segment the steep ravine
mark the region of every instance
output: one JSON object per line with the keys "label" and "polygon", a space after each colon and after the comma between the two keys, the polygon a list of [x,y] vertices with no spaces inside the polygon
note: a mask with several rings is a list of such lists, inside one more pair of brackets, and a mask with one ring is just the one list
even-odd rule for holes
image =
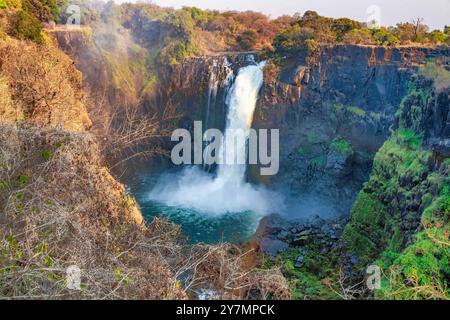
{"label": "steep ravine", "polygon": [[[267,184],[288,190],[298,198],[305,199],[305,208],[321,204],[314,212],[325,214],[348,214],[363,183],[368,180],[374,155],[390,135],[389,127],[394,123],[394,116],[403,98],[407,93],[410,79],[427,59],[449,55],[449,48],[400,47],[396,48],[365,46],[338,45],[322,47],[314,56],[308,58],[303,56],[275,63],[269,62],[265,69],[265,80],[252,125],[256,128],[280,128],[280,173],[273,177],[260,177],[254,165],[249,168],[248,179],[253,182]],[[238,67],[248,63],[246,54],[225,56],[192,58],[175,65],[160,66],[155,76],[157,81],[151,90],[130,99],[148,114],[156,113],[162,115],[168,110],[175,115],[172,126],[192,129],[194,120],[203,120],[205,127],[223,129],[225,125],[225,114],[226,80],[231,66],[235,74]],[[85,73],[86,85],[92,93],[100,90],[98,86],[107,87],[109,83],[90,76],[89,58],[85,52],[94,52],[95,42],[81,41],[82,32],[75,36],[56,32],[57,39],[63,49],[73,56],[77,66]],[[309,215],[301,209],[292,216]],[[120,105],[120,99],[109,103]],[[101,55],[92,61],[101,61]]]}
{"label": "steep ravine", "polygon": [[[346,283],[360,282],[369,263],[376,263],[397,280],[392,284],[383,282],[383,289],[376,296],[392,298],[403,282],[412,281],[409,273],[393,273],[400,263],[431,263],[438,266],[446,263],[447,256],[442,256],[442,247],[429,237],[423,227],[431,225],[438,238],[447,235],[448,216],[445,212],[446,190],[448,183],[448,92],[427,79],[435,75],[418,76],[427,61],[448,59],[450,52],[448,48],[346,46],[346,45],[323,47],[313,56],[268,63],[253,124],[255,128],[280,128],[280,173],[273,177],[260,177],[251,165],[247,179],[256,184],[261,183],[290,194],[298,201],[289,213],[290,218],[310,217],[319,214],[323,217],[292,222],[276,216],[264,219],[256,237],[256,246],[273,255],[281,254],[284,274],[290,280],[293,297],[339,298],[324,280],[339,282],[336,266],[341,267]],[[194,120],[202,120],[210,127],[224,128],[225,116],[226,79],[230,71],[248,63],[245,55],[192,58],[173,66],[161,66],[153,89],[140,96],[138,105],[148,112],[163,112],[170,105],[181,113],[174,125],[191,129]],[[438,286],[448,282],[447,270],[432,267],[432,274],[420,275],[421,282]],[[410,255],[418,250],[425,253],[426,261],[416,260]],[[374,294],[363,288],[356,294],[363,298]],[[423,295],[443,294],[436,291]],[[87,79],[87,86],[96,86]],[[335,218],[322,220],[330,215]]]}
{"label": "steep ravine", "polygon": [[279,174],[273,177],[272,183],[287,184],[291,190],[302,196],[319,195],[321,202],[330,203],[336,213],[347,213],[363,183],[368,179],[374,154],[390,135],[389,127],[394,123],[394,116],[408,90],[409,81],[417,72],[420,65],[434,57],[450,55],[448,47],[443,49],[366,47],[362,46],[336,46],[324,47],[313,57],[306,60],[302,57],[284,62],[280,65],[271,64],[266,67],[266,78],[261,100],[255,115],[254,127],[280,128],[281,169]]}

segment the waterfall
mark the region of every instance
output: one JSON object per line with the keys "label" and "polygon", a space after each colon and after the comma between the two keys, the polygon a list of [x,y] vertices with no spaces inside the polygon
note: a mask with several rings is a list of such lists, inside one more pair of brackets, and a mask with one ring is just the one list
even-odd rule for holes
{"label": "waterfall", "polygon": [[[274,194],[262,187],[257,187],[245,182],[245,173],[246,165],[230,164],[226,158],[232,147],[237,160],[241,155],[246,161],[247,151],[247,145],[259,91],[263,83],[263,74],[264,62],[258,64],[250,57],[247,62],[253,63],[240,69],[226,96],[226,102],[228,109],[224,137],[219,153],[219,163],[216,177],[194,166],[185,168],[182,172],[173,176],[168,175],[159,181],[157,185],[150,193],[149,199],[177,208],[188,208],[209,215],[219,215],[230,213],[252,212],[261,215],[267,214],[279,206],[280,202]],[[240,129],[243,134],[243,139],[237,139],[235,143],[228,144],[227,142],[234,129]],[[210,94],[214,92],[215,77],[212,82],[213,86]],[[232,76],[228,75],[226,81],[231,82]],[[226,160],[228,164],[223,164]]]}
{"label": "waterfall", "polygon": [[[242,163],[238,163],[236,159],[241,159],[245,160],[247,156],[247,142],[249,138],[250,130],[257,101],[259,91],[263,83],[263,69],[266,62],[262,62],[256,65],[250,65],[240,69],[232,88],[227,99],[228,110],[226,127],[222,146],[219,152],[219,156],[222,157],[218,170],[218,174],[217,179],[225,183],[231,183],[238,184],[244,182],[246,165]],[[226,154],[230,152],[230,148],[234,149],[235,159],[235,163],[226,164]],[[232,141],[236,129],[239,129],[243,136],[235,141]],[[226,144],[231,141],[231,145]]]}

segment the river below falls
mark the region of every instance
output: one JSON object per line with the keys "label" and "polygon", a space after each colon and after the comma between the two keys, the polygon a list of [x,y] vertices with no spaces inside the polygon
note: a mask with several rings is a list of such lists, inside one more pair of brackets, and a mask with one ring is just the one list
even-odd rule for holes
{"label": "river below falls", "polygon": [[141,173],[143,174],[136,176],[128,183],[130,191],[139,203],[142,212],[147,222],[150,224],[154,217],[162,217],[181,226],[184,234],[190,243],[203,243],[212,244],[224,242],[239,243],[249,240],[253,235],[258,225],[261,216],[252,211],[226,212],[219,214],[212,212],[199,211],[195,209],[182,206],[170,205],[165,202],[159,201],[152,199],[151,194],[161,179],[168,180],[172,179],[176,181],[181,174],[181,170],[168,170],[170,171]]}

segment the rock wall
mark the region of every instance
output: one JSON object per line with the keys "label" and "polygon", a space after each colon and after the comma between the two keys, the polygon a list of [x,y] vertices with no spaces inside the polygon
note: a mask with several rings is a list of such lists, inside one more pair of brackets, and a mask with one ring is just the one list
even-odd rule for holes
{"label": "rock wall", "polygon": [[338,45],[324,47],[314,56],[309,58],[301,57],[276,64],[270,63],[266,68],[265,82],[260,102],[256,112],[254,126],[258,128],[280,128],[280,138],[281,167],[279,175],[269,179],[251,175],[253,180],[286,185],[294,192],[304,197],[319,198],[319,202],[327,202],[331,204],[330,212],[347,213],[364,181],[368,179],[372,164],[373,156],[390,135],[390,126],[394,123],[395,115],[404,97],[407,93],[410,80],[428,59],[450,55],[449,48],[435,48],[401,47],[397,48]]}

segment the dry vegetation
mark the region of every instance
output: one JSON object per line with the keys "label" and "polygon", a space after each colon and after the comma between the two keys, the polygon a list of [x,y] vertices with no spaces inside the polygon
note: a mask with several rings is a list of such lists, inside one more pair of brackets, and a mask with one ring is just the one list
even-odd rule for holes
{"label": "dry vegetation", "polygon": [[[83,103],[85,99],[81,86],[81,74],[74,67],[71,59],[50,43],[43,46],[6,37],[0,40],[0,85],[6,90],[1,95],[10,100],[16,111],[17,120],[23,119],[34,124],[48,126],[60,126],[65,129],[79,131],[89,128],[91,124]],[[8,108],[8,103],[0,108]]]}
{"label": "dry vegetation", "polygon": [[[258,272],[245,266],[241,249],[230,245],[214,246],[192,246],[185,243],[179,227],[158,219],[147,229],[134,201],[100,163],[99,152],[92,137],[85,133],[69,133],[57,130],[4,124],[0,128],[0,185],[2,190],[0,200],[0,296],[7,298],[84,298],[107,299],[143,298],[148,299],[175,299],[184,298],[196,292],[201,288],[213,289],[216,297],[239,298],[289,298],[289,292],[280,273],[275,270]],[[72,291],[66,288],[66,268],[74,264],[82,269],[82,291]]]}

